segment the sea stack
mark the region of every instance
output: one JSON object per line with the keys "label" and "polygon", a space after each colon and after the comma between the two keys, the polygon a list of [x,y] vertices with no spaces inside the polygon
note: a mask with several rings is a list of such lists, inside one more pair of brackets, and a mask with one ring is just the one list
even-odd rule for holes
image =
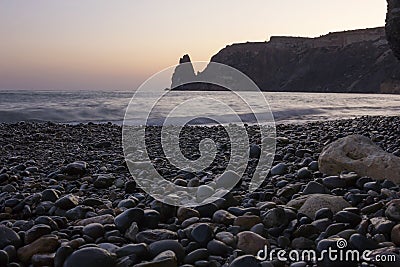
{"label": "sea stack", "polygon": [[172,77],[172,80],[171,89],[174,89],[187,83],[190,83],[194,81],[196,77],[193,66],[190,59],[189,55],[185,54],[179,61],[179,65],[176,68],[174,73]]}

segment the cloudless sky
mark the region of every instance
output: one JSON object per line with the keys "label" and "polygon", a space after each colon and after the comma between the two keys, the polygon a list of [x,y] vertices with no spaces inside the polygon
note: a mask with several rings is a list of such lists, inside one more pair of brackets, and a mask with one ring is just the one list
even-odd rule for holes
{"label": "cloudless sky", "polygon": [[13,0],[0,0],[0,89],[48,89],[71,90],[110,89],[114,90],[133,89],[150,76],[165,68],[178,63],[180,57],[186,53],[190,54],[192,61],[207,61],[222,48],[229,44],[250,41],[266,41],[272,35],[307,36],[312,37],[321,35],[329,32],[383,26],[386,13],[386,0],[380,0],[234,0],[120,0],[116,1],[104,0],[37,0],[33,1]]}

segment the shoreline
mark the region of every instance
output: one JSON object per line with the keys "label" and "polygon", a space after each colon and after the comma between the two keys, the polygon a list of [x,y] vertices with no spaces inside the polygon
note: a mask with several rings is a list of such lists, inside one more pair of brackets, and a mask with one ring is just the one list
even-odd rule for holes
{"label": "shoreline", "polygon": [[[291,126],[323,123],[324,122],[346,121],[353,120],[357,120],[367,118],[393,118],[400,117],[400,115],[392,115],[388,116],[382,115],[364,115],[362,116],[352,116],[339,118],[325,119],[321,119],[300,120],[299,119],[297,123],[293,122],[297,120],[286,119],[282,120],[274,120],[274,126],[287,125]],[[32,124],[47,124],[68,125],[72,126],[77,125],[111,125],[121,127],[123,126],[123,121],[118,120],[116,121],[111,120],[97,121],[79,121],[63,122],[40,120],[28,120],[30,121],[20,120],[22,121],[8,122],[0,122],[0,126],[4,124],[5,125],[13,125],[21,123]],[[212,124],[192,124],[186,126],[197,127],[203,127],[201,126],[210,127],[214,127],[218,125]],[[261,123],[243,122],[246,124],[251,126],[254,125],[266,125],[266,123]],[[128,123],[127,126],[141,127],[145,125],[133,125]],[[236,123],[222,123],[221,125],[225,126],[231,124],[238,124]],[[157,127],[162,127],[162,125],[155,124],[148,126]],[[173,125],[167,125],[170,126],[175,126]]]}

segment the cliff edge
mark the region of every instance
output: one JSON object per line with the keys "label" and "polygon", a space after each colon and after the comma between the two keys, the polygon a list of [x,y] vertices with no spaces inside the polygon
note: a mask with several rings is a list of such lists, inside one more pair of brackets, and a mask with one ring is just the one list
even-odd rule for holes
{"label": "cliff edge", "polygon": [[388,9],[386,21],[386,33],[389,44],[397,58],[400,59],[400,1],[398,0],[388,0]]}
{"label": "cliff edge", "polygon": [[[212,57],[210,61],[229,65],[241,71],[250,77],[263,91],[294,92],[334,92],[357,93],[400,93],[400,64],[395,57],[387,41],[384,27],[377,28],[338,32],[331,33],[315,38],[276,36],[270,38],[269,42],[252,42],[229,45]],[[217,90],[212,86],[200,86],[197,90]],[[196,90],[193,86],[180,86],[178,90]],[[202,72],[196,75],[199,79],[209,71],[208,67]]]}

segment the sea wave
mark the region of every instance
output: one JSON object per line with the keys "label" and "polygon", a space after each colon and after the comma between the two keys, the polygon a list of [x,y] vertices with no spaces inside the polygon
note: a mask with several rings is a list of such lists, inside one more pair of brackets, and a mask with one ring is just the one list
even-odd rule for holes
{"label": "sea wave", "polygon": [[[127,91],[38,91],[19,90],[0,91],[0,122],[11,123],[22,121],[49,121],[63,123],[110,122],[122,124],[126,109],[134,93]],[[276,123],[301,123],[309,121],[351,118],[366,115],[400,115],[400,95],[335,94],[291,93],[263,93],[270,104]],[[217,118],[219,122],[226,123],[232,122],[235,117],[230,114],[218,114],[218,110],[210,109],[207,115],[191,120],[187,117],[175,118],[171,121],[189,121],[194,124],[211,124],[209,117]],[[173,100],[162,102],[161,110],[166,111],[173,108],[171,103],[178,103],[190,95],[211,96],[219,96],[224,97],[225,92],[174,92]],[[243,112],[238,114],[242,121],[250,123],[254,121],[254,115],[247,112]],[[140,123],[146,114],[136,114],[131,118],[127,118],[126,122],[130,124]],[[159,125],[165,121],[166,117],[161,115],[157,117],[153,117],[148,120],[148,124]],[[227,104],[234,106],[241,106],[233,99],[227,99]],[[144,103],[147,96],[143,96]]]}

